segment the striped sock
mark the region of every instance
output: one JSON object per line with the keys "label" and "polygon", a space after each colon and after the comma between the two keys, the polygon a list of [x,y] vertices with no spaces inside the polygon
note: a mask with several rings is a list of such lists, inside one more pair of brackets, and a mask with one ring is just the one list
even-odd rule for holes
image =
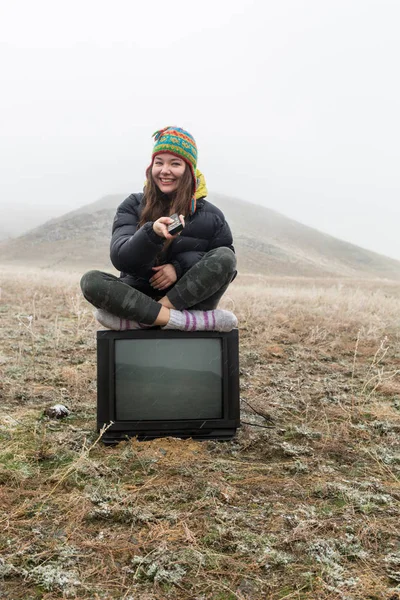
{"label": "striped sock", "polygon": [[238,321],[236,317],[232,312],[220,309],[210,310],[211,311],[184,310],[180,311],[172,309],[170,311],[170,319],[167,325],[161,329],[174,329],[184,331],[214,331],[229,332],[238,325]]}

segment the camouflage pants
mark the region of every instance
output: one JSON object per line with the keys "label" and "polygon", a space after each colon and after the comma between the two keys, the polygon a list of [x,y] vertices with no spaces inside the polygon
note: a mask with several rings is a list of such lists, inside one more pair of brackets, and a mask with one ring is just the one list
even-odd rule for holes
{"label": "camouflage pants", "polygon": [[[171,303],[176,309],[181,310],[189,308],[201,310],[211,310],[216,308],[220,299],[228,287],[235,273],[236,261],[235,254],[228,248],[222,247],[210,251],[203,258],[184,274],[166,294]],[[88,301],[95,306],[119,317],[138,321],[145,324],[154,324],[162,305],[153,297],[156,290],[149,289],[149,295],[122,281],[117,276],[94,270],[83,275],[81,282],[81,287],[83,294]]]}

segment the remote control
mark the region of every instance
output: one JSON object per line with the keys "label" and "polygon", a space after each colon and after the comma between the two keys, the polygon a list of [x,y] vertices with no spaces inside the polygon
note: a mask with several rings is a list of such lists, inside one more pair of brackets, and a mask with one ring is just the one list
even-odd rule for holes
{"label": "remote control", "polygon": [[168,232],[172,235],[176,235],[178,233],[183,230],[183,226],[179,218],[178,214],[175,213],[169,217],[174,220],[174,222],[168,225],[167,228]]}

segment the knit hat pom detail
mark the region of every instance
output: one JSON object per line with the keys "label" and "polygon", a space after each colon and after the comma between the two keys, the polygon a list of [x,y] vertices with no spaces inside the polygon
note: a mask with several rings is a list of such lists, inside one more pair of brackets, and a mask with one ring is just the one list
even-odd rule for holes
{"label": "knit hat pom detail", "polygon": [[161,129],[152,134],[152,138],[153,137],[155,142],[157,142],[164,133],[166,131],[169,129],[170,129],[170,127],[166,127],[166,128]]}

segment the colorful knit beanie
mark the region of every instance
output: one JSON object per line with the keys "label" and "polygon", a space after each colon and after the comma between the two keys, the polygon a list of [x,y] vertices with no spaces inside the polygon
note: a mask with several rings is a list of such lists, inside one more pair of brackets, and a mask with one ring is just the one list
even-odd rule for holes
{"label": "colorful knit beanie", "polygon": [[153,163],[155,156],[162,153],[169,153],[175,155],[184,160],[190,169],[194,186],[194,191],[191,203],[191,212],[194,213],[196,209],[196,195],[197,179],[196,175],[197,155],[197,148],[196,143],[192,135],[183,129],[178,127],[167,127],[155,132],[153,135],[155,142],[152,155],[152,162],[150,166],[147,170],[148,173]]}

